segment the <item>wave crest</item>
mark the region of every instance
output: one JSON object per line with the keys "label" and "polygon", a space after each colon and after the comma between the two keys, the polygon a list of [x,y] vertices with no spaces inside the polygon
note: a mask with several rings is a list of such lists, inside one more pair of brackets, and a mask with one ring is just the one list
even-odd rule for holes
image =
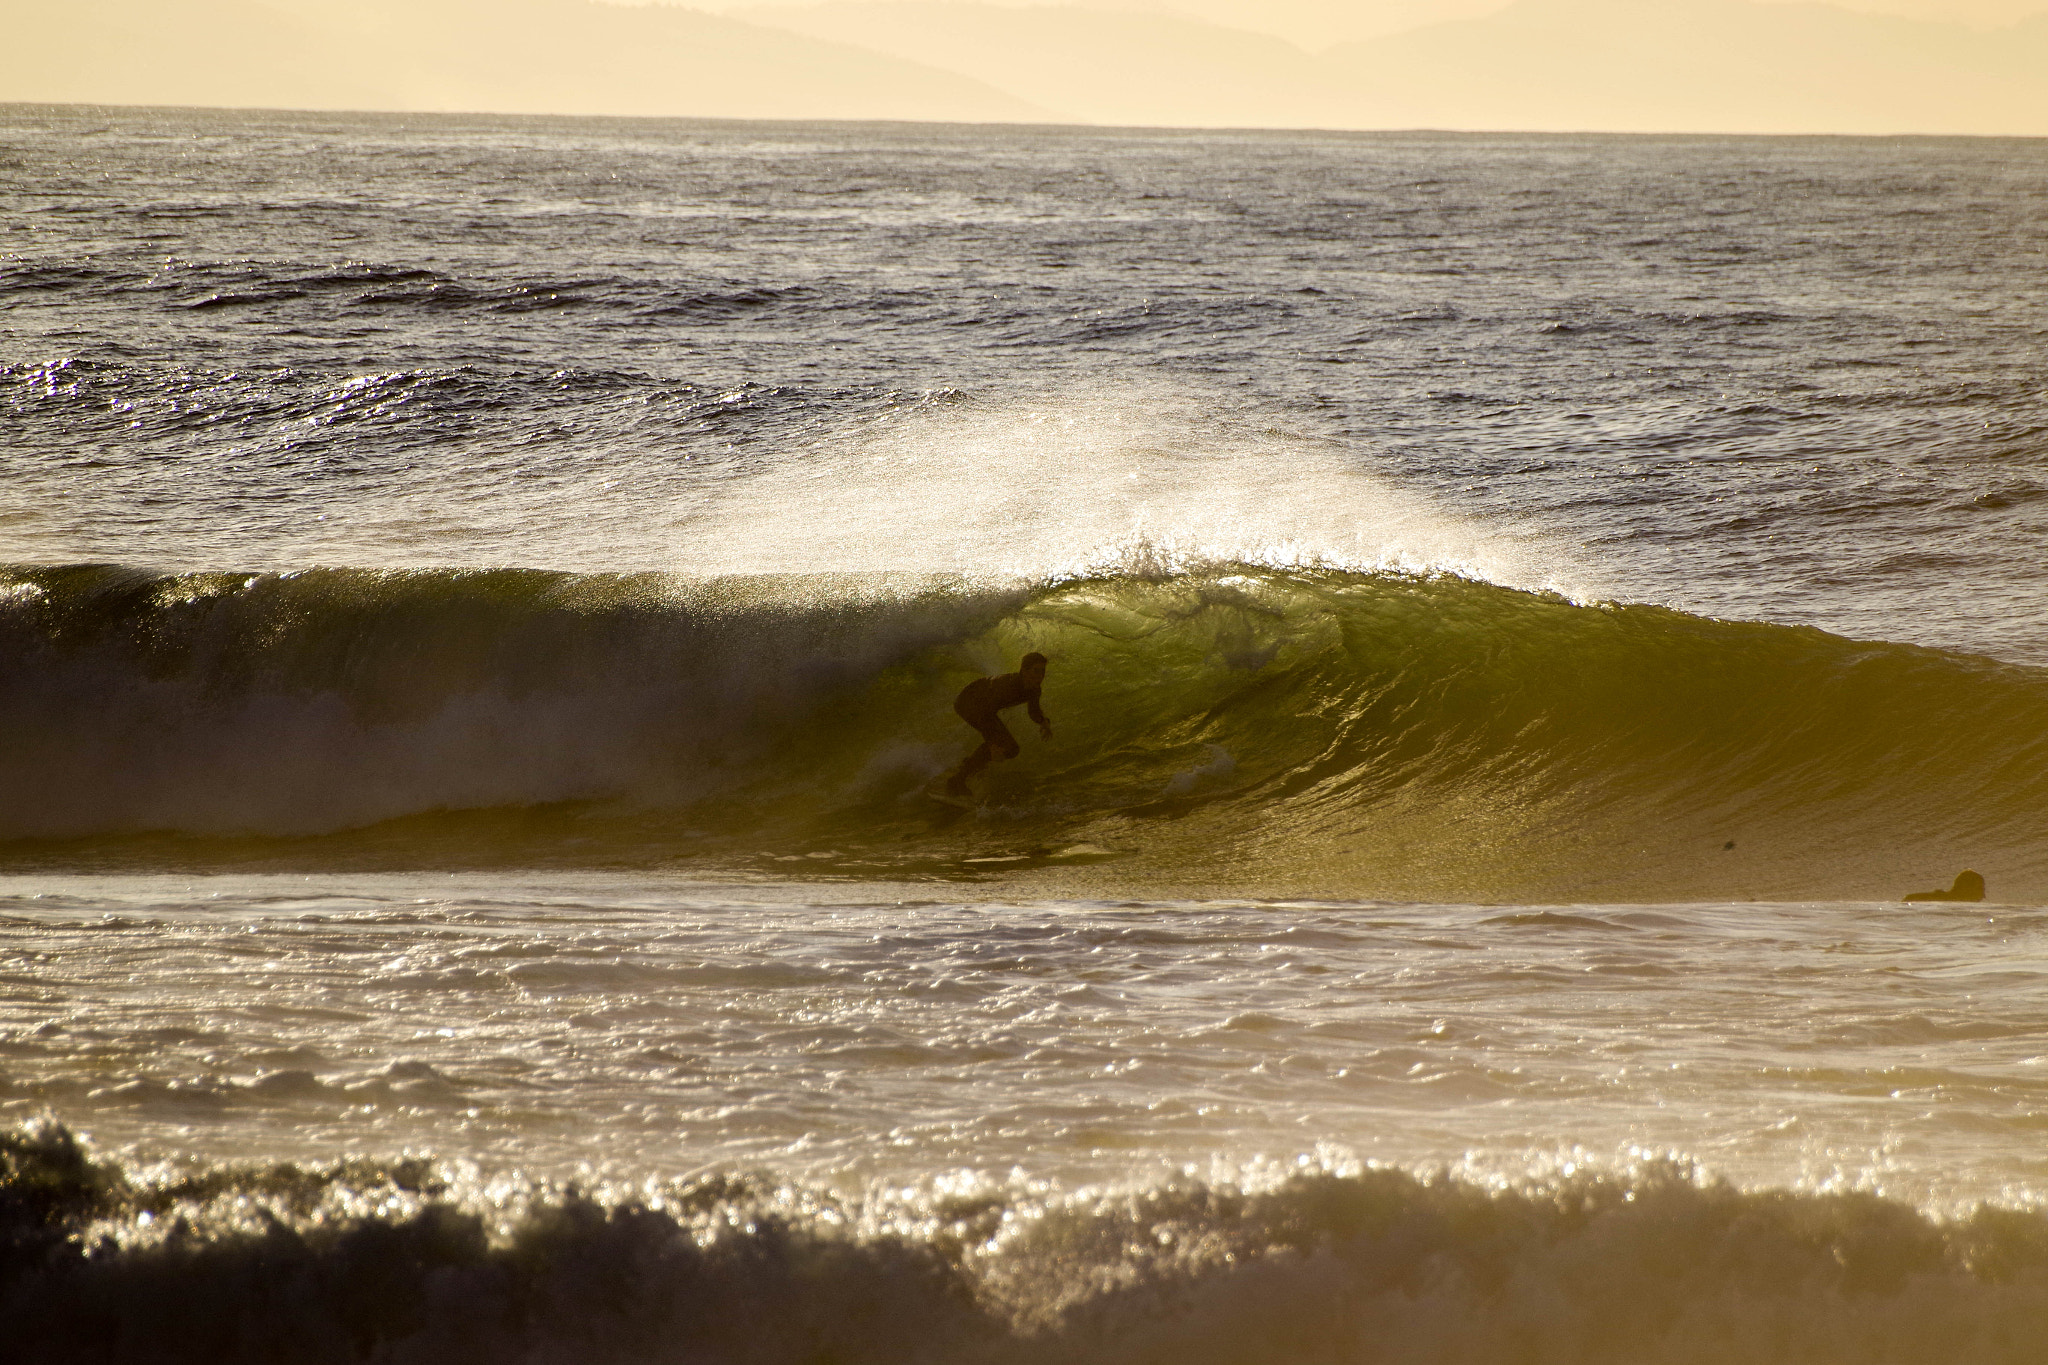
{"label": "wave crest", "polygon": [[1949,1222],[1869,1194],[1744,1193],[1669,1164],[1506,1190],[1387,1170],[1302,1172],[1263,1188],[1195,1181],[1047,1198],[1002,1189],[856,1198],[728,1172],[603,1196],[559,1186],[491,1196],[418,1162],[213,1168],[154,1178],[93,1157],[68,1131],[49,1123],[0,1135],[0,1305],[14,1358],[26,1361],[547,1361],[1005,1365],[1056,1359],[1083,1365],[1513,1361],[1582,1365],[1699,1362],[2022,1362],[2038,1358],[2038,1325],[2048,1308],[2048,1223],[2039,1212],[1989,1208]]}
{"label": "wave crest", "polygon": [[[2035,835],[2048,813],[2048,673],[1973,657],[1638,606],[1589,605],[1456,577],[1234,564],[999,588],[940,578],[759,577],[702,582],[530,571],[155,575],[103,567],[15,571],[0,582],[0,821],[18,859],[95,852],[220,861],[260,845],[265,859],[364,857],[435,867],[502,855],[596,862],[703,857],[760,866],[801,855],[818,871],[884,877],[1015,875],[1053,866],[1078,886],[1452,900],[1886,898],[1973,866],[2005,900],[2048,893],[2048,862]],[[1034,649],[1055,659],[1045,698],[1059,736],[992,770],[971,819],[933,806],[922,794],[973,742],[949,711],[954,691]]]}

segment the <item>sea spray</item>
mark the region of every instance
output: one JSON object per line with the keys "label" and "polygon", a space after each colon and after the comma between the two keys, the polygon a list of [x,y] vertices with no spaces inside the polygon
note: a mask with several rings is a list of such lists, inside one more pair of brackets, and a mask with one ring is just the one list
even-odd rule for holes
{"label": "sea spray", "polygon": [[674,525],[673,567],[684,575],[895,573],[948,574],[981,583],[1031,582],[1114,574],[1162,577],[1215,563],[1441,573],[1589,598],[1591,576],[1565,546],[1526,527],[1486,524],[1450,513],[1376,475],[1359,451],[1341,442],[1276,425],[1272,415],[1183,383],[1127,376],[984,401],[953,393],[899,408],[810,443],[795,458],[737,469],[685,501]]}

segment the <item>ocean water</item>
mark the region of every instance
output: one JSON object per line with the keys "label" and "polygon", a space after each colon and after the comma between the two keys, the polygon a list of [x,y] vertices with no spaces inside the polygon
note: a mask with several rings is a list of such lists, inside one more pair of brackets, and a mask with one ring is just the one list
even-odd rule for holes
{"label": "ocean water", "polygon": [[[2048,145],[2037,141],[1361,135],[221,113],[0,107],[0,1203],[0,1312],[19,1360],[630,1362],[2041,1362],[2048,1353],[2048,602],[2041,549],[2048,510]],[[1044,651],[1053,735],[989,771],[964,809],[929,795],[974,739],[949,710],[961,685]],[[1901,903],[1968,867],[1989,883],[1984,903]]]}

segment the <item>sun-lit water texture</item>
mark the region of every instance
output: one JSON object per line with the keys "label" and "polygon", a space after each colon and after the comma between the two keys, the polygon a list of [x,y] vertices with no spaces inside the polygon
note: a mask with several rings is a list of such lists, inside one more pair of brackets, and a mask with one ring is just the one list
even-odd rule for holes
{"label": "sun-lit water texture", "polygon": [[[0,122],[0,1119],[0,1314],[24,1360],[971,1362],[2036,1362],[2048,1301],[2044,951],[2048,804],[2048,398],[2041,387],[2048,148],[2037,142],[1370,136],[221,114],[11,107]],[[1032,649],[1047,653],[1054,737],[991,769],[965,809],[929,794],[971,745],[951,697]],[[1983,904],[1900,904],[1968,867],[1989,882]]]}

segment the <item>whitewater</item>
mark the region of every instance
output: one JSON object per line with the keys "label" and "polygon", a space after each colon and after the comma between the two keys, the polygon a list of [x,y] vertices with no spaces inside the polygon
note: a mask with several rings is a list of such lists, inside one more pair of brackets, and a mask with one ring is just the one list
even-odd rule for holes
{"label": "whitewater", "polygon": [[[12,1358],[35,1361],[1428,1362],[2037,1362],[2047,1310],[2048,617],[2043,579],[2048,149],[2033,141],[1353,135],[229,113],[0,107],[0,1300]],[[931,796],[975,740],[950,709],[961,686],[1045,652],[1053,735],[987,771],[965,809]],[[1903,903],[1969,868],[1989,885],[1982,903]]]}

